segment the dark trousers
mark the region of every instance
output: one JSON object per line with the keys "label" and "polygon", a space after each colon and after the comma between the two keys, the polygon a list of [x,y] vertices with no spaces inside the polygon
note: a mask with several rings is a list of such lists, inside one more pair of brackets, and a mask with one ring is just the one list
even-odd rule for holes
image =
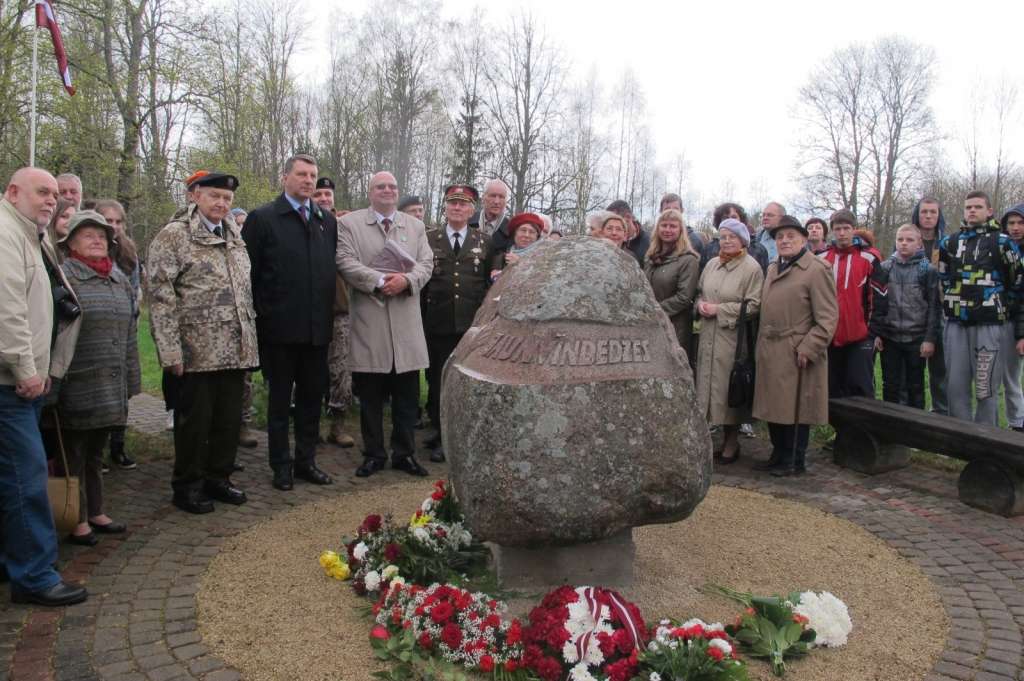
{"label": "dark trousers", "polygon": [[117,426],[109,429],[109,449],[112,460],[116,454],[123,454],[125,448],[126,426]]}
{"label": "dark trousers", "polygon": [[419,371],[396,373],[393,369],[390,374],[353,372],[353,392],[360,400],[360,424],[365,458],[387,460],[384,438],[383,416],[385,400],[390,397],[392,417],[391,447],[393,451],[392,461],[398,461],[413,455],[415,451],[414,433],[419,395]]}
{"label": "dark trousers", "polygon": [[175,409],[182,379],[171,372],[171,371],[163,370],[161,386],[165,404],[165,409],[169,411]]}
{"label": "dark trousers", "polygon": [[873,340],[868,339],[845,345],[843,347],[828,347],[829,391],[829,398],[860,396],[874,398],[873,370],[874,358]]}
{"label": "dark trousers", "polygon": [[806,464],[806,454],[809,438],[809,425],[780,424],[768,422],[770,439],[773,447],[772,457],[777,458],[781,466],[792,466],[798,469],[804,469]]}
{"label": "dark trousers", "polygon": [[[260,351],[262,368],[268,389],[267,425],[270,467],[275,470],[290,468],[293,464],[298,467],[315,466],[315,449],[319,434],[319,421],[323,396],[328,386],[328,347],[305,344],[261,344]],[[294,415],[295,451],[293,460],[289,446],[289,415],[294,387]]]}
{"label": "dark trousers", "polygon": [[935,352],[927,361],[929,377],[929,390],[932,400],[932,411],[937,414],[948,415],[949,411],[946,390],[947,379],[946,374],[946,363],[944,353],[943,335],[940,333],[935,343]]}
{"label": "dark trousers", "polygon": [[174,415],[174,437],[175,459],[171,486],[176,490],[184,490],[204,480],[217,481],[227,480],[233,471],[241,420],[242,385],[244,374],[243,370],[224,370],[220,371],[184,373],[181,378]]}
{"label": "dark trousers", "polygon": [[[110,428],[84,430],[63,430],[61,434],[68,462],[69,474],[79,478],[80,509],[78,522],[85,523],[89,517],[94,517],[103,514],[103,485],[102,464],[103,452],[110,434]],[[59,452],[56,461],[61,461]]]}
{"label": "dark trousers", "polygon": [[429,366],[426,372],[428,387],[428,395],[427,406],[428,414],[435,427],[440,431],[440,400],[442,384],[442,376],[444,365],[448,358],[454,351],[461,339],[463,334],[447,334],[443,335],[430,335],[426,337],[429,361]]}
{"label": "dark trousers", "polygon": [[904,394],[907,405],[921,409],[925,407],[924,390],[924,379],[925,359],[920,356],[921,341],[902,343],[883,338],[883,349],[881,353],[881,365],[883,385],[883,399],[888,402],[901,403],[901,387],[905,388]]}

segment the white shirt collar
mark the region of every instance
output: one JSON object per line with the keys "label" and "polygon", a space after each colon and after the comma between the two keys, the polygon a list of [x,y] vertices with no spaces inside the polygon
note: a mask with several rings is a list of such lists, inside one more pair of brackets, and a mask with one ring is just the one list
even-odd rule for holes
{"label": "white shirt collar", "polygon": [[461,230],[455,230],[450,224],[446,226],[446,231],[449,241],[451,241],[456,233],[459,235],[460,241],[464,242],[468,231],[468,225],[463,227]]}
{"label": "white shirt collar", "polygon": [[197,208],[200,219],[203,224],[211,233],[215,234],[218,227],[221,227],[221,225],[215,224],[211,221]]}
{"label": "white shirt collar", "polygon": [[378,223],[383,223],[384,219],[389,219],[393,225],[396,221],[397,211],[393,213],[389,216],[385,216],[374,210],[374,215],[375,215]]}

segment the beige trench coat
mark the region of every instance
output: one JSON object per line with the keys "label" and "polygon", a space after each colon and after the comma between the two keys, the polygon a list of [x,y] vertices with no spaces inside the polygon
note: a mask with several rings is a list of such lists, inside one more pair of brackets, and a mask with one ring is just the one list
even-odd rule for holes
{"label": "beige trench coat", "polygon": [[764,277],[758,262],[748,255],[722,264],[717,256],[709,262],[701,276],[697,300],[719,305],[716,317],[702,319],[696,371],[696,384],[699,409],[710,425],[736,425],[750,420],[750,409],[732,409],[728,405],[728,384],[734,361],[738,332],[737,326],[742,300],[748,300],[747,313],[748,319],[757,317],[759,311]]}
{"label": "beige trench coat", "polygon": [[[761,297],[761,309],[756,361],[757,371],[753,413],[755,417],[771,423],[792,424],[797,421],[797,387],[799,381],[799,424],[824,424],[828,422],[828,381],[827,348],[835,330],[838,318],[835,282],[827,263],[807,251],[797,261],[779,275],[777,261],[769,266]],[[808,357],[810,362],[799,377],[796,359],[798,351]]]}
{"label": "beige trench coat", "polygon": [[[429,363],[421,316],[420,292],[430,279],[433,267],[433,253],[427,241],[424,224],[412,216],[398,212],[387,236],[371,208],[348,213],[340,219],[338,226],[337,267],[349,288],[350,344],[347,366],[352,372],[389,373],[393,367],[398,374],[427,368]],[[384,274],[368,266],[385,246],[385,239],[391,239],[418,262],[406,276],[410,286],[399,296],[387,297],[373,292]]]}

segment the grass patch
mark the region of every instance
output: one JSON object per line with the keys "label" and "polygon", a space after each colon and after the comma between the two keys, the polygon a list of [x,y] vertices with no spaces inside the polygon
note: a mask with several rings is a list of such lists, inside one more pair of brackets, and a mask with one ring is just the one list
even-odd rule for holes
{"label": "grass patch", "polygon": [[140,463],[173,460],[174,452],[172,434],[168,432],[163,432],[156,434],[146,433],[129,428],[126,432],[125,443],[126,452],[133,459]]}

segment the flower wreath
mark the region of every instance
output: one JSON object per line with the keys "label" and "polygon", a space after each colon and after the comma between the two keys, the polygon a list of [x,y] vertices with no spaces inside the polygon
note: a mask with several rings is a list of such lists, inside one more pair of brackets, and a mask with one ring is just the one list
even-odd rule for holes
{"label": "flower wreath", "polygon": [[523,631],[524,650],[523,664],[546,681],[559,681],[567,676],[574,681],[595,681],[599,676],[614,681],[628,681],[637,673],[638,655],[646,644],[649,634],[639,609],[615,591],[601,588],[563,586],[545,596],[540,606],[533,609],[529,616],[530,623]]}

